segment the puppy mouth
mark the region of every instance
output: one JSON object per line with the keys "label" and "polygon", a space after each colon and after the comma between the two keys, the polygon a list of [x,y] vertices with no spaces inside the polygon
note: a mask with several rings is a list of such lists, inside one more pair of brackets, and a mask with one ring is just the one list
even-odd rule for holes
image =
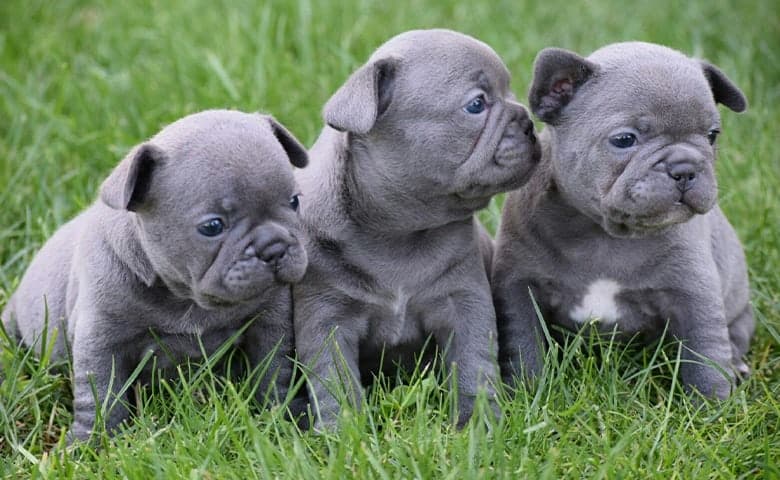
{"label": "puppy mouth", "polygon": [[491,183],[488,184],[476,182],[469,183],[462,189],[454,194],[458,199],[470,202],[484,202],[486,205],[495,194],[502,192],[512,190],[526,183],[533,173],[533,168],[519,169],[509,178],[501,182]]}
{"label": "puppy mouth", "polygon": [[461,200],[478,202],[483,201],[487,201],[494,195],[495,185],[487,185],[474,183],[474,184],[467,185],[465,189],[454,194],[454,196]]}
{"label": "puppy mouth", "polygon": [[229,300],[215,295],[207,294],[202,294],[193,299],[201,308],[208,309],[213,309],[228,308],[241,303],[247,300]]}
{"label": "puppy mouth", "polygon": [[244,305],[248,305],[259,300],[266,289],[256,291],[248,292],[243,295],[234,297],[227,298],[223,296],[210,293],[203,293],[193,296],[192,300],[200,307],[205,310],[215,310],[235,308]]}
{"label": "puppy mouth", "polygon": [[273,261],[265,261],[260,258],[242,256],[234,260],[223,273],[211,275],[201,281],[199,288],[193,289],[187,296],[200,307],[207,310],[212,310],[237,307],[259,301],[269,289],[294,283],[302,277],[307,264],[307,259],[298,252],[302,247],[296,249],[290,248],[284,255]]}
{"label": "puppy mouth", "polygon": [[258,251],[253,247],[248,247],[241,256],[234,261],[223,277],[225,286],[231,289],[254,289],[263,288],[263,284],[273,283],[288,284],[298,282],[305,271],[308,261],[305,250],[297,241],[290,243],[286,241],[273,241]]}
{"label": "puppy mouth", "polygon": [[523,127],[511,122],[507,125],[493,155],[492,159],[495,164],[502,167],[510,168],[518,166],[518,159],[528,159],[529,161],[525,169],[530,171],[538,164],[541,158],[541,146],[534,131],[533,124],[529,122]]}
{"label": "puppy mouth", "polygon": [[[459,206],[469,212],[477,211],[486,208],[489,204],[493,195],[492,193],[479,193],[476,191],[468,190],[470,191],[456,193],[452,195],[456,199]],[[480,186],[475,190],[483,190],[487,187]]]}
{"label": "puppy mouth", "polygon": [[675,225],[683,223],[692,217],[695,213],[694,209],[681,199],[665,212],[654,215],[637,215],[615,209],[603,218],[602,226],[611,236],[627,238],[647,236],[660,233]]}
{"label": "puppy mouth", "polygon": [[489,155],[481,158],[478,162],[471,162],[471,168],[463,171],[462,180],[452,193],[463,205],[476,210],[483,208],[489,203],[491,197],[499,193],[516,189],[523,185],[530,179],[541,157],[541,148],[533,128],[533,123],[525,116],[521,116],[506,109],[492,127],[480,133],[480,140],[487,133],[491,138],[485,142],[492,146],[481,150]]}

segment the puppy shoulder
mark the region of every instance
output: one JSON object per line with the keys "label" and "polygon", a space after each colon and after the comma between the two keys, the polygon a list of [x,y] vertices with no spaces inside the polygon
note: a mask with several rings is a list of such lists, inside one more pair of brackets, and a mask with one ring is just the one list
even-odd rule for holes
{"label": "puppy shoulder", "polygon": [[745,256],[743,248],[736,232],[717,204],[707,215],[710,229],[709,242],[711,246],[713,256],[721,277],[742,276],[746,276],[747,269]]}

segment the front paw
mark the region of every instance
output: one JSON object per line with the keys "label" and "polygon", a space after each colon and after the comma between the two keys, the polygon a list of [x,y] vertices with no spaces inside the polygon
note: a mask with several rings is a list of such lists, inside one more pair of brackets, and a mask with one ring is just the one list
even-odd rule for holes
{"label": "front paw", "polygon": [[542,374],[543,368],[543,364],[540,351],[528,352],[524,355],[521,353],[511,358],[502,359],[500,363],[500,368],[502,379],[504,384],[512,388],[518,388],[523,384],[527,385],[532,383]]}
{"label": "front paw", "polygon": [[316,419],[312,428],[313,431],[318,434],[324,434],[333,433],[338,430],[338,412],[334,412],[332,413],[324,414],[320,413],[320,414],[316,416]]}
{"label": "front paw", "polygon": [[689,365],[685,368],[681,368],[681,374],[683,382],[687,391],[691,393],[695,392],[708,399],[719,400],[725,400],[730,396],[734,385],[734,379],[727,376],[733,372],[724,372],[719,369],[712,366],[700,365]]}
{"label": "front paw", "polygon": [[751,370],[749,366],[741,359],[735,359],[732,366],[736,376],[736,381],[738,384],[748,379],[751,374]]}
{"label": "front paw", "polygon": [[93,435],[93,431],[91,426],[89,427],[81,423],[73,422],[71,426],[66,434],[66,445],[70,446],[76,443],[80,443],[89,442]]}
{"label": "front paw", "polygon": [[[473,395],[461,394],[458,401],[458,417],[456,425],[458,429],[463,428],[470,420],[474,413],[477,396]],[[485,401],[485,415],[492,417],[491,420],[498,420],[501,416],[501,410],[496,399],[493,395],[489,395]]]}

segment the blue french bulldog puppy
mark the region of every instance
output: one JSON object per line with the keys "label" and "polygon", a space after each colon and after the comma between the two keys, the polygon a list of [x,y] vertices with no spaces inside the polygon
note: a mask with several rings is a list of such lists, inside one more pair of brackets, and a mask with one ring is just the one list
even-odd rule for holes
{"label": "blue french bulldog puppy", "polygon": [[544,158],[529,184],[508,195],[497,237],[492,279],[498,322],[501,364],[504,378],[509,382],[522,373],[527,379],[541,373],[544,345],[529,289],[547,322],[575,330],[590,322],[600,331],[609,332],[616,328],[625,337],[657,338],[665,329],[684,344],[680,374],[685,386],[709,397],[726,398],[736,380],[750,372],[743,358],[754,330],[745,258],[739,240],[718,205],[715,172],[716,141],[721,128],[717,102],[739,113],[747,108],[744,94],[715,66],[658,45],[635,42],[609,45],[584,58],[566,50],[547,48],[538,54],[528,101],[534,113],[547,124],[540,137]]}
{"label": "blue french bulldog puppy", "polygon": [[[307,151],[287,130],[269,116],[216,109],[194,114],[172,123],[148,141],[133,148],[103,183],[97,202],[60,228],[37,254],[1,316],[8,331],[29,347],[39,341],[45,324],[58,331],[53,353],[56,359],[65,357],[71,348],[74,374],[74,419],[69,438],[87,439],[93,431],[97,406],[120,399],[104,418],[107,430],[114,430],[128,415],[126,398],[118,398],[119,390],[149,351],[157,356],[140,375],[148,380],[152,362],[164,370],[188,358],[200,358],[203,347],[208,355],[242,329],[235,345],[246,353],[253,367],[273,352],[269,372],[257,393],[259,400],[285,398],[293,367],[287,357],[293,349],[291,285],[302,278],[308,263],[302,243],[298,214],[298,191],[291,166],[302,167],[307,164]],[[270,381],[276,374],[275,389]]]}

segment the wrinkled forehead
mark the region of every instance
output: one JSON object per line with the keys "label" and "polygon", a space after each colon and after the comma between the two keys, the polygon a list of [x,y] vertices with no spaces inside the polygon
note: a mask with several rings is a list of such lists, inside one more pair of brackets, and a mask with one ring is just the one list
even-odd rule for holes
{"label": "wrinkled forehead", "polygon": [[504,63],[492,48],[486,44],[466,35],[448,31],[436,30],[432,31],[412,31],[395,37],[379,48],[371,57],[369,61],[390,57],[399,58],[400,68],[404,71],[401,77],[411,86],[424,84],[439,85],[443,88],[451,88],[472,83],[480,80],[492,83],[491,87],[507,90],[509,86],[510,75]]}
{"label": "wrinkled forehead", "polygon": [[178,195],[182,202],[199,203],[207,199],[230,198],[240,203],[264,203],[284,201],[292,194],[294,182],[291,165],[285,152],[272,136],[254,135],[239,131],[229,132],[213,132],[184,143],[168,154],[166,161],[159,174],[160,183],[167,193]]}
{"label": "wrinkled forehead", "polygon": [[605,65],[592,86],[584,88],[582,97],[591,99],[590,109],[609,112],[625,115],[627,121],[642,118],[653,122],[666,129],[672,128],[683,132],[709,130],[720,119],[711,89],[698,63],[694,61],[678,62],[653,61],[626,65]]}

